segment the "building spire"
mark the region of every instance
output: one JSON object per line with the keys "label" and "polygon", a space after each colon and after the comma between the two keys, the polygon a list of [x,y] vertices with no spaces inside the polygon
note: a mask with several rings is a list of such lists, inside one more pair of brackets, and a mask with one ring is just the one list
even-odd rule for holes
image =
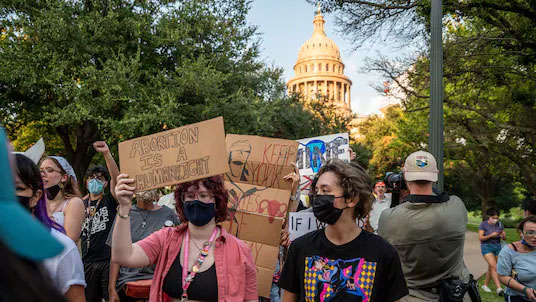
{"label": "building spire", "polygon": [[324,25],[325,21],[323,17],[321,12],[321,8],[320,3],[318,3],[317,8],[317,13],[315,17],[313,22],[314,26],[314,30],[313,35],[316,34],[326,35],[325,34],[324,29]]}

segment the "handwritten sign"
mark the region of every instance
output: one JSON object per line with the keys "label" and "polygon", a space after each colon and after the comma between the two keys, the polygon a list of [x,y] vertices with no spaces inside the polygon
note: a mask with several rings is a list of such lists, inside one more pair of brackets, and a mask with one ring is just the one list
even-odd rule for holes
{"label": "handwritten sign", "polygon": [[200,179],[228,172],[230,167],[226,164],[227,156],[223,117],[213,119],[146,136],[140,137],[119,143],[119,154],[121,171],[135,179],[136,190],[142,191]]}
{"label": "handwritten sign", "polygon": [[[325,228],[328,224],[318,221],[313,212],[307,212],[303,211],[301,212],[293,212],[289,213],[289,239],[292,241],[300,237],[313,231]],[[362,228],[366,225],[364,220],[356,219],[356,224]]]}
{"label": "handwritten sign", "polygon": [[289,239],[292,241],[308,233],[325,227],[327,224],[318,221],[312,212],[293,212],[289,214]]}
{"label": "handwritten sign", "polygon": [[340,134],[335,134],[298,140],[299,146],[297,153],[297,166],[300,171],[300,186],[301,194],[307,195],[308,193],[315,174],[319,171],[323,164],[331,159],[340,159],[347,162],[350,162],[349,145],[349,138],[348,133],[338,133]]}
{"label": "handwritten sign", "polygon": [[298,143],[294,141],[253,136],[245,136],[228,134],[226,139],[228,154],[229,171],[225,176],[226,182],[225,184],[230,196],[228,205],[229,211],[229,219],[222,224],[230,233],[245,241],[250,247],[254,255],[257,271],[257,281],[260,296],[269,297],[272,279],[278,257],[280,237],[284,219],[288,211],[288,204],[292,182],[282,178],[295,170],[291,164],[295,162]]}

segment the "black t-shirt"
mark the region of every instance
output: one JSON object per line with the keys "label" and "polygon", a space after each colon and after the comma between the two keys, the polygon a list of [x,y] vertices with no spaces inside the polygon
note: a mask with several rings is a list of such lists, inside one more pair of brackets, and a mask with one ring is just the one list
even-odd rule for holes
{"label": "black t-shirt", "polygon": [[388,302],[397,300],[408,294],[408,291],[397,252],[393,247],[379,236],[364,231],[352,241],[346,244],[338,246],[329,241],[325,234],[325,230],[321,229],[305,235],[295,240],[290,246],[287,259],[283,269],[279,283],[280,287],[299,296],[299,301],[357,301]]}
{"label": "black t-shirt", "polygon": [[110,246],[106,245],[106,241],[111,230],[117,211],[117,201],[110,195],[104,195],[101,201],[84,199],[84,203],[86,207],[86,217],[82,227],[81,240],[82,258],[84,263],[88,263],[106,260],[109,260],[111,256],[111,251]]}
{"label": "black t-shirt", "polygon": [[[207,271],[197,273],[187,289],[188,297],[189,299],[201,301],[218,301],[218,294],[217,277],[214,263]],[[183,268],[180,262],[180,253],[175,259],[163,282],[162,291],[172,298],[180,299],[183,293],[182,284],[182,272]]]}

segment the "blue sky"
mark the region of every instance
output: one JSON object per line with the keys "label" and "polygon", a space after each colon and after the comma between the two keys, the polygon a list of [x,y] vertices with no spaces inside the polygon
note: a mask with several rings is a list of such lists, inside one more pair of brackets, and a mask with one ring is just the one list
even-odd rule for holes
{"label": "blue sky", "polygon": [[[285,80],[289,80],[294,74],[293,67],[297,59],[298,52],[302,44],[311,37],[313,30],[312,22],[317,8],[303,0],[254,0],[248,16],[248,22],[252,25],[257,25],[262,40],[261,53],[265,61],[285,69]],[[361,70],[365,63],[365,57],[373,57],[381,50],[386,50],[385,45],[378,44],[365,46],[355,51],[351,43],[338,33],[334,21],[334,17],[329,14],[324,14],[326,35],[338,45],[345,67],[345,74],[352,80],[351,101],[353,112],[361,115],[375,113],[379,113],[379,108],[387,104],[388,100],[371,87],[371,84],[377,85],[383,83],[383,79],[375,74],[367,73]]]}

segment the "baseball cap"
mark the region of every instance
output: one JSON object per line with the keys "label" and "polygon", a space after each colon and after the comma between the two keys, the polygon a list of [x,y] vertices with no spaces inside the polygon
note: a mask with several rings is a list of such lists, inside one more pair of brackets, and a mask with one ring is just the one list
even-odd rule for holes
{"label": "baseball cap", "polygon": [[15,253],[30,260],[38,261],[56,256],[64,249],[63,245],[54,238],[43,224],[31,216],[30,212],[19,203],[15,193],[15,186],[9,159],[7,138],[4,129],[0,127],[0,184],[2,187],[0,190],[0,240]]}
{"label": "baseball cap", "polygon": [[403,167],[405,181],[409,181],[424,180],[434,182],[438,181],[438,173],[437,164],[436,160],[433,155],[425,151],[420,150],[411,154],[406,158],[404,168]]}

